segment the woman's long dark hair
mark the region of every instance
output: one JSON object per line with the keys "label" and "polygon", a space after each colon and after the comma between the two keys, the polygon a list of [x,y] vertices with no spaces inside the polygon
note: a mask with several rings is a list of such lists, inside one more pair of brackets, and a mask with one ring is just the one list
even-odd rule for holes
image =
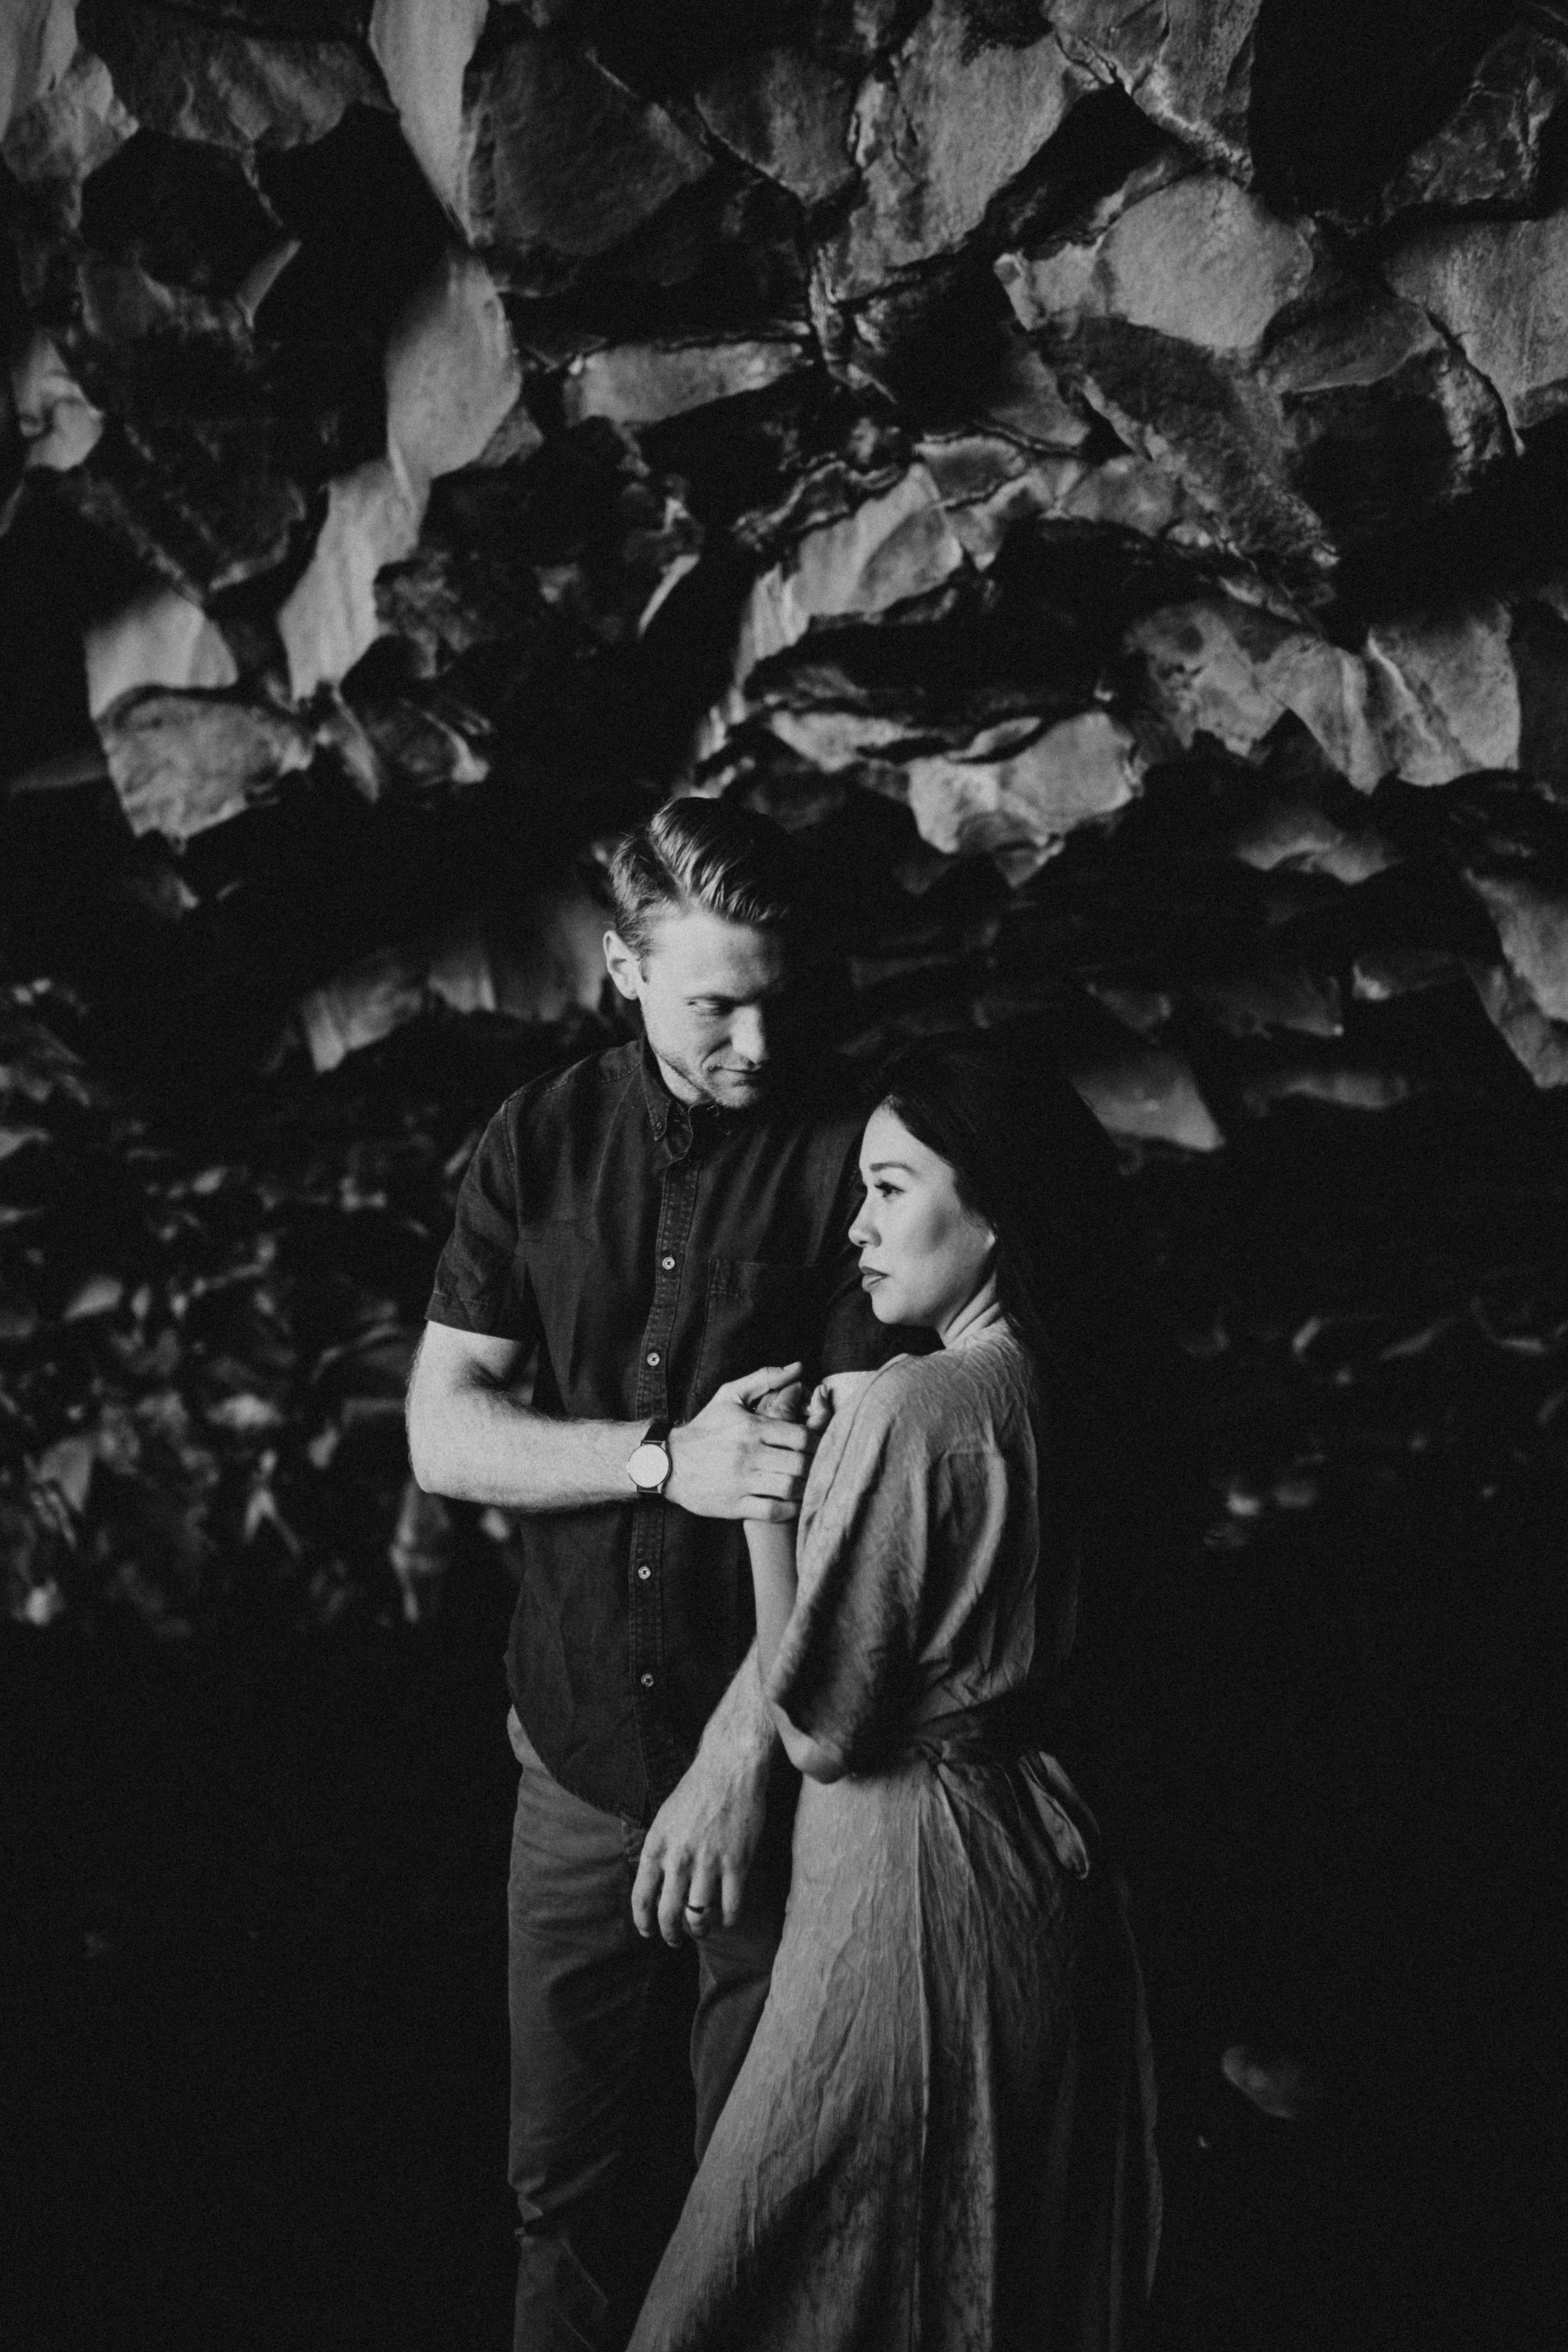
{"label": "woman's long dark hair", "polygon": [[1091,1647],[1119,1616],[1138,1578],[1149,1530],[1159,1523],[1173,1429],[1164,1409],[1173,1359],[1151,1301],[1148,1255],[1140,1245],[1111,1142],[1036,1036],[993,1032],[920,1041],[900,1050],[879,1075],[877,1098],[953,1170],[959,1194],[996,1232],[998,1298],[1034,1361],[1048,1443],[1054,1517],[1068,1523],[1084,1583],[1085,1627]]}
{"label": "woman's long dark hair", "polygon": [[910,1132],[952,1168],[960,1197],[992,1226],[997,1236],[996,1268],[1000,1302],[1035,1360],[1043,1388],[1059,1402],[1064,1380],[1077,1394],[1122,1334],[1118,1328],[1133,1310],[1132,1245],[1120,1196],[1121,1182],[1113,1148],[1090,1110],[1039,1049],[1004,1032],[921,1041],[901,1050],[879,1076],[879,1097]]}

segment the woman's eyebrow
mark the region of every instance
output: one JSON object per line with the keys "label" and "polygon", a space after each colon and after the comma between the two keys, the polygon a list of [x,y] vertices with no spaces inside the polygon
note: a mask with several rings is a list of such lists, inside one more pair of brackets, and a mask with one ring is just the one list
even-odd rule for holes
{"label": "woman's eyebrow", "polygon": [[914,1171],[909,1164],[896,1161],[885,1160],[875,1163],[869,1163],[868,1173],[875,1174],[889,1171],[894,1171],[912,1175]]}

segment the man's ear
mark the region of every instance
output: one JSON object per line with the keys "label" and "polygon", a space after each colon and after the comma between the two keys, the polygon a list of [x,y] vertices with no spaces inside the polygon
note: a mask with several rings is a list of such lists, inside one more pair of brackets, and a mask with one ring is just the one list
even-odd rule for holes
{"label": "man's ear", "polygon": [[638,959],[613,928],[605,931],[603,943],[605,961],[610,976],[619,993],[627,1000],[635,1001],[640,997],[641,967]]}

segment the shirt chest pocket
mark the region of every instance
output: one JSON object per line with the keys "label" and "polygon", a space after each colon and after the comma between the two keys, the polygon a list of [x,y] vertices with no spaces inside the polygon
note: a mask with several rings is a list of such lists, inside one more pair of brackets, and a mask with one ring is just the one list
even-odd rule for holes
{"label": "shirt chest pocket", "polygon": [[815,1268],[798,1264],[715,1257],[709,1259],[701,1344],[692,1388],[691,1411],[700,1411],[720,1385],[744,1373],[804,1359],[809,1368],[821,1345],[824,1304],[821,1277]]}

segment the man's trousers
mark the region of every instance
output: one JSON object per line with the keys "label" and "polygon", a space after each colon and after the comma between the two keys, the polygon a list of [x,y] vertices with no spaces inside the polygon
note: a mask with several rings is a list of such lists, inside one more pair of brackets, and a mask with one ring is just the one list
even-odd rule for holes
{"label": "man's trousers", "polygon": [[[640,2168],[652,2152],[627,2146],[658,1946],[637,1934],[629,1903],[644,1836],[642,1825],[595,1808],[563,1789],[542,1764],[512,1713],[508,1727],[521,1769],[509,1882],[509,2000],[511,2042],[510,2175],[521,2219],[513,2352],[612,2352],[628,2330],[659,2248],[644,2249],[633,2222],[655,2189]],[[745,1910],[734,1928],[715,1927],[698,1948],[698,1994],[690,2042],[699,2160],[744,2057],[764,2001],[782,1927],[787,1873],[787,1818],[771,1802],[769,1831],[749,1876]]]}

